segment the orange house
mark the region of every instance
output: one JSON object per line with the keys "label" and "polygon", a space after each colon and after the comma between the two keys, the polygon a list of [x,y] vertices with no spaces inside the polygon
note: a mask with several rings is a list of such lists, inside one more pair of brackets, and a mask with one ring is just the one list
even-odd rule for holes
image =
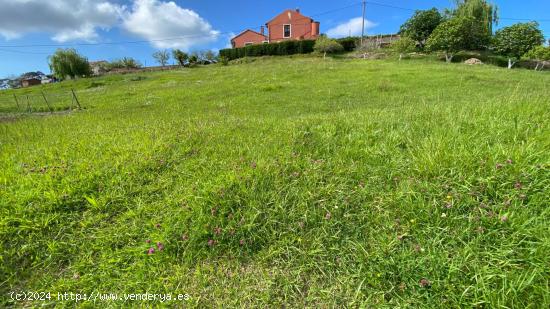
{"label": "orange house", "polygon": [[233,48],[246,46],[251,45],[264,43],[268,43],[268,37],[264,33],[264,28],[262,27],[260,33],[249,29],[244,31],[235,37],[231,40],[231,44]]}
{"label": "orange house", "polygon": [[265,35],[263,25],[260,32],[256,32],[252,30],[247,30],[238,35],[231,40],[232,47],[235,48],[242,47],[250,45],[266,43],[274,43],[289,40],[301,40],[316,39],[320,34],[320,23],[309,17],[302,15],[299,9],[294,10],[286,10],[268,22],[266,24],[268,31],[268,35]]}

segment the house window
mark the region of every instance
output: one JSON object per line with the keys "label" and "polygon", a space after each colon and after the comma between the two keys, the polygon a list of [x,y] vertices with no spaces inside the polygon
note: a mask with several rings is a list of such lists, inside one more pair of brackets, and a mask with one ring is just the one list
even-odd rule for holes
{"label": "house window", "polygon": [[291,25],[289,24],[283,25],[284,28],[283,31],[284,32],[283,35],[284,38],[290,38],[291,36]]}
{"label": "house window", "polygon": [[246,42],[245,41],[244,46],[249,46],[255,44],[252,42]]}

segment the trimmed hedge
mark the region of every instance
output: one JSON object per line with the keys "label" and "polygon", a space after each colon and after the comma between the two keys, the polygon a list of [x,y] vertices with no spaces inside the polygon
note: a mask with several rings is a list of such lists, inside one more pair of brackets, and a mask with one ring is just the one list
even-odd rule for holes
{"label": "trimmed hedge", "polygon": [[231,60],[247,57],[268,56],[274,56],[281,55],[279,56],[298,54],[307,54],[313,52],[313,48],[315,44],[315,40],[302,40],[300,41],[291,40],[278,43],[252,45],[240,48],[224,49],[219,51],[219,56]]}

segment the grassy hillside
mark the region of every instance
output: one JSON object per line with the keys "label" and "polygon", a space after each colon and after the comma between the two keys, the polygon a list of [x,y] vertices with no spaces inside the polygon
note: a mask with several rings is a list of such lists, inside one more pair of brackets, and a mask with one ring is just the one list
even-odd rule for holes
{"label": "grassy hillside", "polygon": [[[442,307],[550,307],[550,209],[550,74],[417,61],[326,60],[314,58],[275,58],[225,67],[217,66],[169,72],[112,76],[21,90],[17,94],[48,92],[63,93],[74,87],[86,110],[71,113],[0,118],[0,238],[1,242],[0,289],[1,304],[37,306],[44,302],[14,302],[8,297],[11,291],[53,292],[49,303],[72,307],[73,301],[58,302],[53,293],[187,293],[191,297],[185,304],[193,306],[287,306]],[[96,302],[96,306],[161,305],[154,302]],[[12,92],[0,92],[0,102],[10,100]],[[91,301],[78,304],[93,306]]]}

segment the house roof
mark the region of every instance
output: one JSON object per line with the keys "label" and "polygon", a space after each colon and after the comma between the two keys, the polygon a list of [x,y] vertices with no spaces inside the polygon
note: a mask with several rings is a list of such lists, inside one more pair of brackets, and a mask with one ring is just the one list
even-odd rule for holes
{"label": "house roof", "polygon": [[92,61],[88,63],[91,65],[95,65],[99,64],[108,63],[108,61],[104,60],[100,60],[98,61]]}
{"label": "house roof", "polygon": [[290,12],[292,14],[296,14],[298,17],[299,18],[307,19],[312,22],[314,21],[313,19],[302,14],[297,10],[287,9],[270,20],[265,24],[268,25],[281,16],[286,14],[287,16]]}
{"label": "house roof", "polygon": [[243,35],[248,32],[251,32],[255,34],[259,35],[265,38],[266,40],[267,38],[268,37],[264,34],[262,34],[256,31],[249,29],[243,31],[242,32],[231,39],[231,41],[232,41],[237,38]]}

